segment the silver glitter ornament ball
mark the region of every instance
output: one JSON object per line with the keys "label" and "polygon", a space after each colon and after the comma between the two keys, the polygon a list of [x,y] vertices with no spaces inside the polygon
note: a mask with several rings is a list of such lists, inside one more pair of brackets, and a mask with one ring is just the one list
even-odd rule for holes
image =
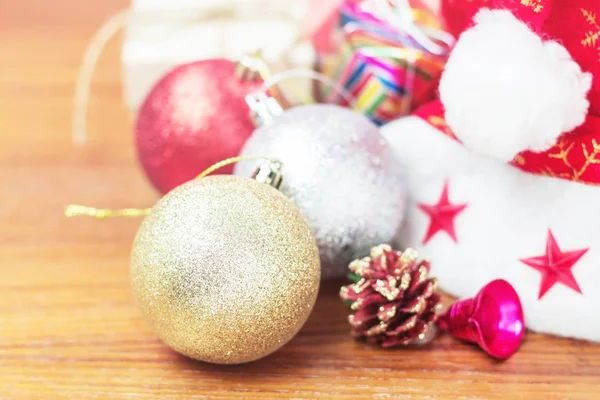
{"label": "silver glitter ornament ball", "polygon": [[[276,117],[273,122],[256,130],[242,149],[242,155],[258,155],[272,157],[282,161],[283,184],[280,190],[296,204],[307,220],[317,240],[322,264],[322,279],[346,276],[349,262],[368,253],[370,248],[383,243],[390,243],[401,226],[405,215],[406,183],[402,169],[389,146],[377,127],[365,117],[345,108],[333,105],[316,104],[295,107]],[[249,176],[261,162],[245,161],[237,164],[234,173],[239,176]]]}

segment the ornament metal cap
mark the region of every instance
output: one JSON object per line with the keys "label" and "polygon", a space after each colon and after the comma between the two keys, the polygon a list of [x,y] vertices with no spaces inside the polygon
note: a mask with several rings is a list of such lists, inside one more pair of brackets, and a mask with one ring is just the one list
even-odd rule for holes
{"label": "ornament metal cap", "polygon": [[238,59],[235,70],[235,76],[239,79],[250,81],[258,81],[265,78],[268,69],[262,57],[261,51],[259,50],[254,53],[245,54]]}
{"label": "ornament metal cap", "polygon": [[280,187],[283,179],[283,176],[281,172],[282,164],[281,162],[274,160],[268,161],[260,165],[252,175],[253,179],[259,182],[267,184],[277,189]]}
{"label": "ornament metal cap", "polygon": [[249,94],[245,98],[251,112],[251,116],[256,127],[259,127],[267,125],[273,122],[274,118],[282,114],[283,113],[283,109],[276,99],[267,95],[263,92],[259,92],[255,93]]}
{"label": "ornament metal cap", "polygon": [[524,322],[522,306],[518,295],[513,287],[507,281],[499,279],[487,284],[474,298],[462,300],[453,304],[446,313],[438,318],[438,326],[452,335],[467,342],[476,343],[491,356],[498,359],[507,359],[517,351],[522,341],[524,334]]}

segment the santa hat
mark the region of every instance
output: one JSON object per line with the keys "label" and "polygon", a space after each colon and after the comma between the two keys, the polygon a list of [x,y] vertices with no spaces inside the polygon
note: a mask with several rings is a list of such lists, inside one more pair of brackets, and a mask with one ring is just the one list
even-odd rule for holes
{"label": "santa hat", "polygon": [[[507,280],[515,287],[522,301],[527,327],[540,332],[600,341],[600,218],[597,211],[600,193],[600,1],[580,0],[490,0],[460,36],[443,77],[440,90],[442,100],[426,105],[413,116],[385,125],[382,130],[404,167],[408,180],[407,218],[399,237],[399,247],[417,247],[432,263],[432,274],[438,277],[442,289],[457,297],[471,297],[488,282],[500,278]],[[458,4],[467,0],[448,0]]]}
{"label": "santa hat", "polygon": [[[583,124],[588,114],[589,105],[588,94],[592,86],[592,79],[600,70],[597,45],[600,45],[600,33],[595,20],[595,12],[600,9],[600,3],[578,0],[490,0],[489,5],[477,13],[472,27],[462,33],[451,55],[440,85],[440,95],[446,110],[446,120],[460,141],[471,150],[506,161],[512,161],[517,154],[525,151],[542,152],[557,144],[558,138]],[[579,23],[583,13],[588,13],[588,23]]]}

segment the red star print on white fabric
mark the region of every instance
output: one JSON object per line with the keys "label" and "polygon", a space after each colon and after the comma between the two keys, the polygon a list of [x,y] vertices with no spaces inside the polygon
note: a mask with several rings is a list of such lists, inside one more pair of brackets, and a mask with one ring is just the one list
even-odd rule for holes
{"label": "red star print on white fabric", "polygon": [[551,231],[549,229],[546,247],[546,251],[545,255],[519,260],[523,263],[535,269],[541,273],[542,277],[538,299],[542,298],[556,283],[560,283],[581,294],[582,292],[572,272],[572,268],[589,249],[583,249],[563,252],[559,247]]}
{"label": "red star print on white fabric", "polygon": [[430,239],[440,231],[444,231],[456,242],[458,242],[456,235],[454,224],[455,217],[463,211],[467,206],[467,204],[452,204],[449,199],[449,186],[448,182],[445,182],[443,190],[439,200],[436,204],[430,205],[421,203],[418,205],[419,209],[426,213],[431,219],[430,224],[424,239],[423,240],[423,244],[427,244]]}

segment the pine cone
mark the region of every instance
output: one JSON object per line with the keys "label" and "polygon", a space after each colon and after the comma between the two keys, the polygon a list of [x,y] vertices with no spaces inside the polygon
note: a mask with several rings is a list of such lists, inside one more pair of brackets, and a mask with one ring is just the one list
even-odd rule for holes
{"label": "pine cone", "polygon": [[441,305],[441,298],[437,291],[437,280],[428,276],[430,265],[428,261],[419,261],[417,250],[407,249],[404,253],[394,250],[388,245],[381,245],[371,249],[371,256],[354,261],[348,266],[357,283],[341,287],[340,296],[354,312],[348,318],[352,328],[352,333],[355,337],[366,338],[367,342],[375,343],[385,348],[408,344],[416,339],[424,340],[431,323],[436,321]]}

